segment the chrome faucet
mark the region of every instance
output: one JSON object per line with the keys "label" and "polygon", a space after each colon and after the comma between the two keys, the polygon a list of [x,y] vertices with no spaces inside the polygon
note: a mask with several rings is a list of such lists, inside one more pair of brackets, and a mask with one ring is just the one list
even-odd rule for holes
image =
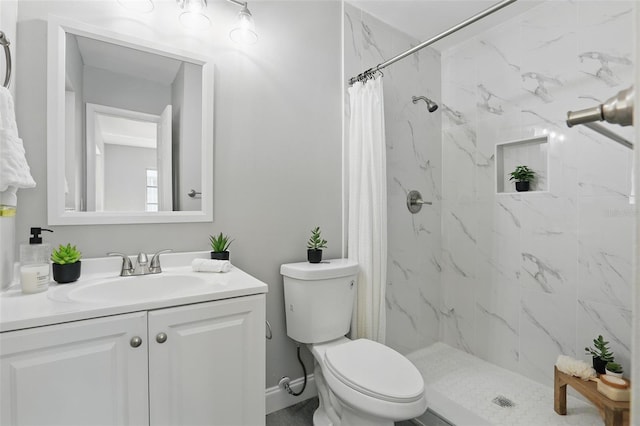
{"label": "chrome faucet", "polygon": [[133,265],[129,256],[118,252],[110,252],[106,254],[109,256],[121,256],[123,260],[120,276],[138,276],[152,274],[157,274],[162,272],[160,262],[160,254],[172,251],[171,249],[167,249],[159,251],[154,254],[150,263],[148,261],[147,253],[141,252],[137,255],[137,259],[135,267]]}
{"label": "chrome faucet", "polygon": [[164,253],[170,252],[173,250],[169,249],[164,249],[166,250],[161,250],[155,253],[153,257],[149,266],[149,273],[153,274],[160,273],[162,272],[160,262],[160,255]]}

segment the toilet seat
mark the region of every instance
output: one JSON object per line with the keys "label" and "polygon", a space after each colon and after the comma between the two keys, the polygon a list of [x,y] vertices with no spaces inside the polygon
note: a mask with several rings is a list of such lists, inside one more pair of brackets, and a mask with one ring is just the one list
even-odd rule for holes
{"label": "toilet seat", "polygon": [[352,389],[370,397],[393,403],[411,403],[424,398],[424,382],[420,373],[410,361],[394,350],[377,342],[365,339],[358,339],[327,348],[324,354],[324,362],[328,372],[345,385]]}

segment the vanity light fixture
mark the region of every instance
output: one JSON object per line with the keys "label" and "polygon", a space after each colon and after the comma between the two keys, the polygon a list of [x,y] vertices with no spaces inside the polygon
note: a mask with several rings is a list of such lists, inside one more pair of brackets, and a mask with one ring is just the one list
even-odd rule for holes
{"label": "vanity light fixture", "polygon": [[247,45],[256,43],[258,39],[258,36],[255,29],[255,24],[252,15],[247,6],[247,2],[243,2],[236,0],[226,0],[229,2],[237,5],[241,7],[241,9],[238,15],[236,24],[232,29],[229,34],[230,37],[234,42]]}
{"label": "vanity light fixture", "polygon": [[154,8],[154,4],[152,0],[117,0],[120,5],[125,8],[131,11],[139,13],[147,13],[151,12]]}
{"label": "vanity light fixture", "polygon": [[182,25],[190,29],[200,30],[206,28],[210,25],[210,21],[208,17],[205,13],[207,6],[207,0],[177,0],[178,6],[182,11],[179,17],[179,19]]}

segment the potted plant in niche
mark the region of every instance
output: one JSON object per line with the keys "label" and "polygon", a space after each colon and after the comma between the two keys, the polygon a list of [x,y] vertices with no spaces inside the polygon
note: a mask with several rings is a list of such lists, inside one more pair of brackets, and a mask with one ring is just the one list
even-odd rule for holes
{"label": "potted plant in niche", "polygon": [[605,369],[605,373],[612,376],[619,377],[621,378],[623,374],[623,369],[621,365],[615,362],[608,362],[606,365]]}
{"label": "potted plant in niche", "polygon": [[593,347],[585,347],[586,354],[592,355],[593,359],[593,368],[600,374],[605,374],[606,367],[607,363],[614,361],[613,353],[609,350],[608,346],[609,342],[604,340],[602,335],[599,335],[597,339],[593,339]]}
{"label": "potted plant in niche", "polygon": [[526,166],[522,165],[517,167],[514,171],[510,173],[510,180],[515,180],[516,191],[520,192],[524,192],[529,191],[530,187],[530,183],[534,180],[535,176],[535,172],[531,169]]}
{"label": "potted plant in niche", "polygon": [[211,250],[211,259],[224,260],[229,260],[229,253],[228,249],[230,245],[233,240],[230,240],[228,236],[222,234],[222,232],[217,236],[210,236]]}
{"label": "potted plant in niche", "polygon": [[55,281],[61,284],[73,282],[77,281],[81,274],[81,252],[77,250],[76,246],[72,246],[69,242],[66,246],[62,245],[52,251],[51,258],[53,265],[53,277]]}
{"label": "potted plant in niche", "polygon": [[317,227],[311,231],[312,234],[307,244],[307,258],[310,263],[320,263],[322,259],[322,249],[327,247],[326,246],[327,241],[321,238],[321,232],[319,227]]}

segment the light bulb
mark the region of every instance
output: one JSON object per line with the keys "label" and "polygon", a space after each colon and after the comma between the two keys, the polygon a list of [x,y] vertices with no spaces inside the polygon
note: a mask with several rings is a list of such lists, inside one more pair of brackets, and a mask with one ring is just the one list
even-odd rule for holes
{"label": "light bulb", "polygon": [[206,5],[207,7],[206,0],[182,0],[178,2],[183,11],[180,15],[179,19],[182,25],[188,28],[198,30],[206,28],[210,25],[210,21],[205,13]]}
{"label": "light bulb", "polygon": [[235,42],[242,44],[254,44],[257,42],[258,38],[257,34],[255,30],[255,25],[251,14],[245,5],[238,14],[238,19],[235,27],[230,32],[229,37]]}

